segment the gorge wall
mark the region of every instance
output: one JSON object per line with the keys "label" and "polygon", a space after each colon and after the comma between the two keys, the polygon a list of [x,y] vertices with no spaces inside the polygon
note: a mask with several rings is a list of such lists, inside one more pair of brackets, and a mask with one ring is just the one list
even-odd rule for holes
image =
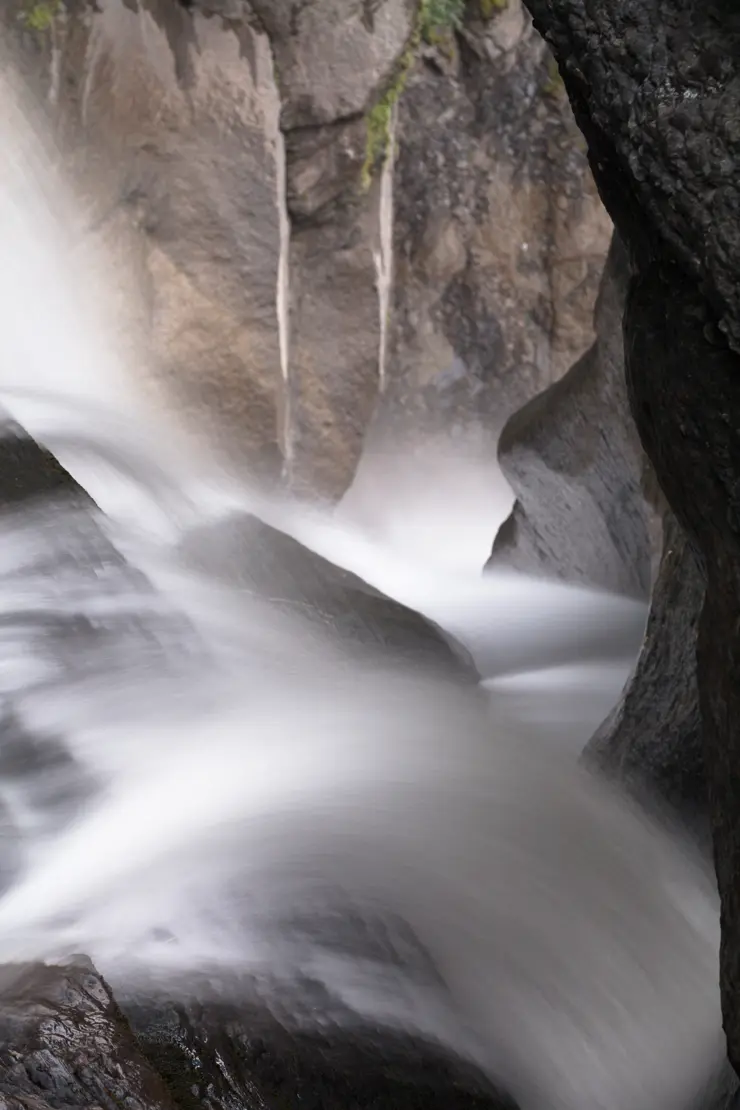
{"label": "gorge wall", "polygon": [[[736,1070],[740,1064],[740,803],[737,660],[740,643],[740,521],[737,498],[740,485],[740,311],[738,304],[740,260],[740,193],[735,170],[740,156],[740,25],[734,5],[718,0],[698,6],[671,0],[607,0],[596,7],[585,0],[527,0],[535,21],[555,52],[581,129],[588,140],[590,160],[601,195],[630,254],[630,272],[624,320],[627,383],[632,414],[661,486],[687,538],[699,574],[689,605],[703,606],[697,623],[685,616],[682,633],[692,642],[680,671],[690,683],[694,664],[700,717],[699,755],[704,763],[722,910],[721,990],[730,1058]],[[690,706],[678,711],[673,739],[678,745],[692,725]],[[681,558],[677,564],[686,589],[695,570]],[[662,702],[663,724],[676,702],[664,695]],[[676,692],[679,674],[662,678]],[[643,682],[647,671],[638,669],[633,682]]]}
{"label": "gorge wall", "polygon": [[169,0],[7,0],[0,18],[14,58],[48,117],[84,216],[80,232],[103,242],[117,280],[119,339],[143,383],[181,409],[193,428],[229,461],[273,481],[283,473],[296,486],[336,499],[349,487],[366,438],[376,444],[424,432],[466,435],[475,427],[488,449],[509,413],[561,373],[591,342],[593,302],[610,232],[563,89],[547,50],[519,1],[435,4],[410,0],[200,0],[183,4]]}

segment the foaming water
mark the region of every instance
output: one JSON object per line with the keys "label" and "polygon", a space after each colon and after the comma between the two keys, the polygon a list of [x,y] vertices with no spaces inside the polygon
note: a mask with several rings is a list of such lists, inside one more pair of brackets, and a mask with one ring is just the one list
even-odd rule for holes
{"label": "foaming water", "polygon": [[[7,390],[2,400],[65,458],[105,511],[63,499],[0,513],[0,960],[57,959],[85,950],[116,987],[134,992],[155,983],[186,996],[198,978],[237,983],[298,1021],[384,1024],[436,1042],[477,1063],[518,1098],[523,1110],[672,1110],[686,1106],[713,1076],[722,1055],[717,978],[718,914],[711,871],[686,842],[582,771],[570,745],[553,742],[554,724],[569,734],[576,702],[581,729],[602,710],[591,703],[597,671],[604,689],[622,684],[639,639],[645,611],[629,601],[515,577],[454,575],[389,557],[350,529],[284,506],[262,507],[312,546],[424,611],[469,644],[488,683],[487,691],[354,650],[341,637],[234,585],[193,569],[182,556],[193,529],[208,529],[214,516],[254,502],[241,491],[218,489],[196,459],[188,466],[127,409],[114,415],[91,402],[106,393],[106,350],[77,298],[61,300],[58,226],[36,183],[51,167],[25,157],[20,120],[4,116],[3,137],[19,157],[0,178],[0,227],[22,272],[36,275],[34,311],[46,325],[35,329],[18,299],[0,300],[0,360],[36,391]],[[567,709],[553,696],[567,688]]]}
{"label": "foaming water", "polygon": [[[718,923],[711,876],[689,849],[587,775],[558,747],[497,721],[496,699],[396,664],[390,671],[373,655],[362,661],[338,642],[269,603],[184,568],[178,541],[126,531],[127,564],[117,561],[102,532],[115,542],[122,528],[59,505],[5,515],[0,589],[4,652],[40,665],[3,687],[7,734],[38,749],[26,776],[0,778],[8,826],[17,854],[0,908],[0,958],[56,958],[84,949],[116,984],[163,979],[174,992],[196,971],[250,976],[266,999],[300,1002],[309,984],[321,984],[336,1009],[438,1041],[487,1069],[528,1107],[617,1108],[681,1105],[718,1062],[721,1043],[716,982]],[[332,942],[330,923],[350,911],[361,927],[350,950]],[[367,952],[363,930],[378,921],[391,939],[392,959]],[[81,616],[102,636],[91,647],[70,633]],[[139,475],[153,452],[139,445]]]}

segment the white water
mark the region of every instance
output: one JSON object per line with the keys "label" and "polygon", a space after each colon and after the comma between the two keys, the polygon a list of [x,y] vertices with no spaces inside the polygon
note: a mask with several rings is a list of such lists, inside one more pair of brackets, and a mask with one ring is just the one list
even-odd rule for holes
{"label": "white water", "polygon": [[[268,509],[305,541],[429,614],[470,646],[491,683],[491,700],[441,679],[346,652],[345,644],[270,603],[184,567],[181,542],[241,497],[183,458],[134,415],[136,393],[95,323],[95,299],[83,283],[78,297],[47,194],[52,173],[14,113],[5,107],[1,130],[7,160],[0,175],[0,231],[13,264],[0,266],[0,356],[7,406],[65,458],[102,507],[101,527],[155,588],[121,570],[83,513],[57,504],[4,514],[0,522],[0,778],[7,890],[0,900],[0,959],[48,958],[84,949],[114,983],[131,988],[152,977],[184,991],[194,972],[255,976],[266,999],[297,1000],[306,977],[323,983],[348,1011],[440,1040],[501,1079],[528,1110],[677,1110],[712,1076],[722,1052],[717,985],[718,918],[711,874],[687,847],[579,770],[573,757],[625,681],[645,613],[632,602],[506,575],[483,579],[403,561],[335,523],[275,505]],[[395,937],[396,960],[379,960],[357,939],[355,955],[330,943],[330,924],[349,907]],[[398,922],[409,927],[436,973],[399,939]],[[80,634],[79,615],[88,618],[101,639]],[[119,408],[118,418],[94,407],[105,398]],[[21,395],[19,381],[41,393]]]}

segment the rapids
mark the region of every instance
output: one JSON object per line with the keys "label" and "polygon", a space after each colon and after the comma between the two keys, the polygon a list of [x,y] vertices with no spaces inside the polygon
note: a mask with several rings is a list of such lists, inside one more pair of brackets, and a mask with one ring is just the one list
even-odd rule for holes
{"label": "rapids", "polygon": [[[711,869],[686,842],[580,769],[576,754],[619,694],[639,647],[646,609],[635,601],[506,574],[487,576],[431,565],[384,547],[341,518],[262,498],[180,444],[169,415],[143,406],[134,373],[117,358],[91,279],[100,269],[75,263],[82,228],[55,182],[54,161],[26,123],[6,79],[2,79],[0,233],[9,263],[0,268],[0,401],[63,461],[98,507],[70,498],[19,506],[0,513],[0,883],[0,961],[53,960],[86,951],[117,990],[133,993],[154,983],[186,995],[201,981],[235,983],[306,1022],[369,1020],[431,1039],[474,1061],[506,1086],[527,1110],[675,1110],[713,1079],[723,1055],[717,982],[718,913]],[[192,531],[244,510],[257,512],[431,618],[468,646],[486,683],[476,690],[381,659],[348,657],[340,637],[189,565],[182,552]],[[353,922],[349,941],[336,939],[341,921]],[[369,940],[379,929],[387,939],[381,950]],[[309,1002],[318,983],[324,1005]]]}

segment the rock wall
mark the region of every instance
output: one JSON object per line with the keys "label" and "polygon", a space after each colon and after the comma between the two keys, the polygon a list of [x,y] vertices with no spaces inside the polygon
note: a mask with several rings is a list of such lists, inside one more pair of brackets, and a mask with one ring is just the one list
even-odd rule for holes
{"label": "rock wall", "polygon": [[632,274],[627,296],[624,323],[627,380],[632,413],[663,490],[699,562],[707,586],[696,639],[697,686],[718,883],[722,905],[721,984],[724,1022],[730,1058],[737,1072],[740,1065],[740,835],[740,701],[737,678],[740,619],[740,314],[738,299],[740,287],[740,186],[734,169],[740,157],[740,22],[733,6],[718,0],[699,6],[670,0],[606,0],[596,8],[582,0],[528,0],[528,6],[556,53],[578,121],[589,144],[591,163],[602,197],[630,253]]}
{"label": "rock wall", "polygon": [[610,235],[610,224],[595,189],[580,137],[550,55],[519,0],[468,3],[460,33],[443,35],[433,45],[425,44],[398,106],[394,176],[393,251],[394,270],[386,365],[389,418],[405,413],[407,430],[430,425],[434,432],[479,419],[493,437],[515,408],[563,373],[591,342],[593,307]]}
{"label": "rock wall", "polygon": [[112,259],[118,295],[119,341],[156,404],[176,405],[195,431],[232,465],[336,499],[350,485],[377,405],[378,429],[406,435],[410,428],[461,429],[482,420],[491,438],[510,411],[560,373],[590,341],[592,304],[609,233],[560,84],[520,2],[470,4],[459,26],[429,24],[429,0],[191,0],[61,0],[52,4],[8,0],[0,14],[4,38],[51,120],[84,215],[82,231],[100,240]]}

